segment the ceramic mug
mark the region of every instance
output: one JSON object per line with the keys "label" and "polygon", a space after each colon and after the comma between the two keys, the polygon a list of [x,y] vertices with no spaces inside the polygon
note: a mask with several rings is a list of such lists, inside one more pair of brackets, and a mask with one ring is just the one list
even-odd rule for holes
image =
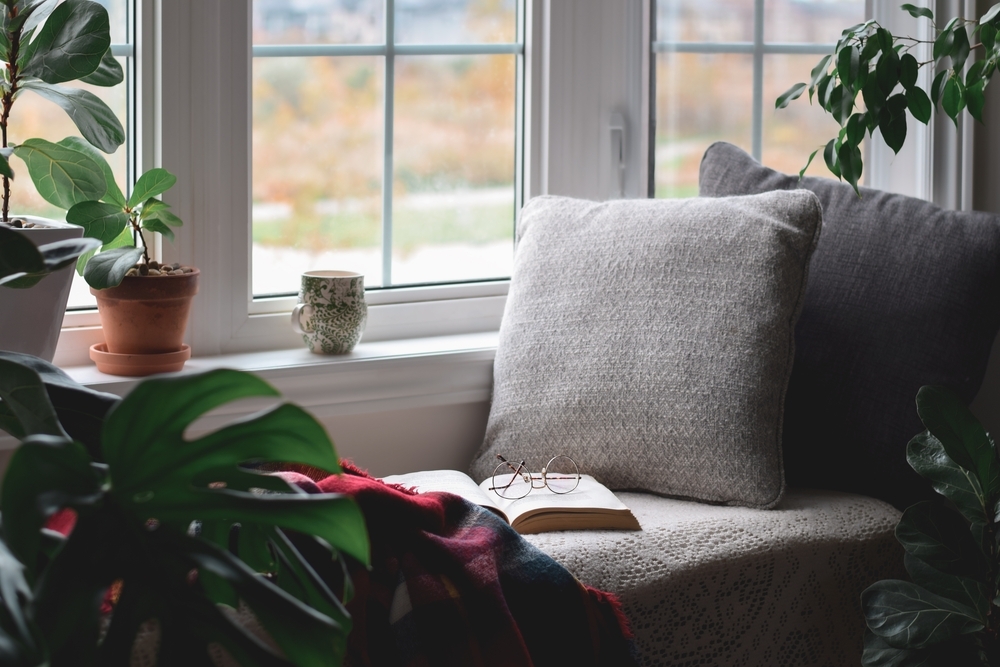
{"label": "ceramic mug", "polygon": [[365,327],[367,316],[367,306],[365,301],[363,275],[355,272],[334,270],[308,271],[302,274],[301,290],[298,296],[299,302],[292,311],[291,320],[293,329],[300,334],[311,352],[325,354],[343,354],[351,351],[360,339]]}

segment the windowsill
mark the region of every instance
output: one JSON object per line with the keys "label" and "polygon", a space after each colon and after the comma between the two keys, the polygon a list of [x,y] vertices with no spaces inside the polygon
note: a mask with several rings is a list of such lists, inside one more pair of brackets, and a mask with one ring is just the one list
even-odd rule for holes
{"label": "windowsill", "polygon": [[[303,348],[191,358],[180,373],[187,374],[221,368],[231,368],[251,372],[265,379],[279,390],[285,400],[298,404],[319,418],[352,413],[367,413],[442,405],[484,402],[489,400],[498,332],[488,332],[361,343],[350,354],[330,356],[312,354]],[[90,388],[120,395],[126,395],[141,379],[115,376],[99,372],[93,364],[63,368],[73,379]],[[216,418],[219,424],[251,412],[258,407],[250,403],[234,403],[213,413],[203,426],[211,429]],[[13,437],[0,436],[0,450],[13,448],[17,442]]]}

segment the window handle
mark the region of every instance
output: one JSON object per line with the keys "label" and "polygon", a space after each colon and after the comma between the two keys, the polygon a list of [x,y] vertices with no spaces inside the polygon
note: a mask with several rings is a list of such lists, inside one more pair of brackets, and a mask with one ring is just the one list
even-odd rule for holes
{"label": "window handle", "polygon": [[617,195],[620,199],[625,197],[625,171],[626,167],[625,158],[626,130],[624,116],[618,112],[613,112],[610,117],[609,124],[611,144],[611,150],[612,166],[616,175],[617,187]]}

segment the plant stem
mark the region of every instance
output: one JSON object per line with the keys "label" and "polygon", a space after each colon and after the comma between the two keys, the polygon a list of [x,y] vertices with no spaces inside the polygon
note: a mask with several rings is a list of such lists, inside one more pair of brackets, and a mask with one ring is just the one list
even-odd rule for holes
{"label": "plant stem", "polygon": [[139,240],[142,244],[144,262],[148,265],[150,261],[148,253],[148,245],[147,245],[141,228],[138,222],[138,214],[134,212],[130,212],[129,217],[129,221],[135,234],[137,234]]}
{"label": "plant stem", "polygon": [[[7,131],[10,114],[15,94],[18,89],[19,72],[17,63],[21,37],[21,29],[8,34],[9,44],[8,62],[7,67],[9,75],[9,87],[0,99],[0,139],[2,139],[2,148],[8,148],[8,138]],[[10,183],[9,176],[3,175],[2,180],[3,186],[1,219],[4,223],[9,221]],[[10,8],[9,18],[14,19],[17,14],[16,5]]]}

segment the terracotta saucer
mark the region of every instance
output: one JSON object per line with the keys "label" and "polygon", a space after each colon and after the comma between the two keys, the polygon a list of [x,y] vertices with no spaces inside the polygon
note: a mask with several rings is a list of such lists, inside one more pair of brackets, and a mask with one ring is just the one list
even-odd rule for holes
{"label": "terracotta saucer", "polygon": [[191,355],[190,347],[185,344],[180,350],[173,352],[153,354],[125,354],[108,352],[106,343],[100,343],[90,346],[90,357],[95,363],[99,371],[113,375],[126,376],[145,376],[160,373],[180,371]]}

